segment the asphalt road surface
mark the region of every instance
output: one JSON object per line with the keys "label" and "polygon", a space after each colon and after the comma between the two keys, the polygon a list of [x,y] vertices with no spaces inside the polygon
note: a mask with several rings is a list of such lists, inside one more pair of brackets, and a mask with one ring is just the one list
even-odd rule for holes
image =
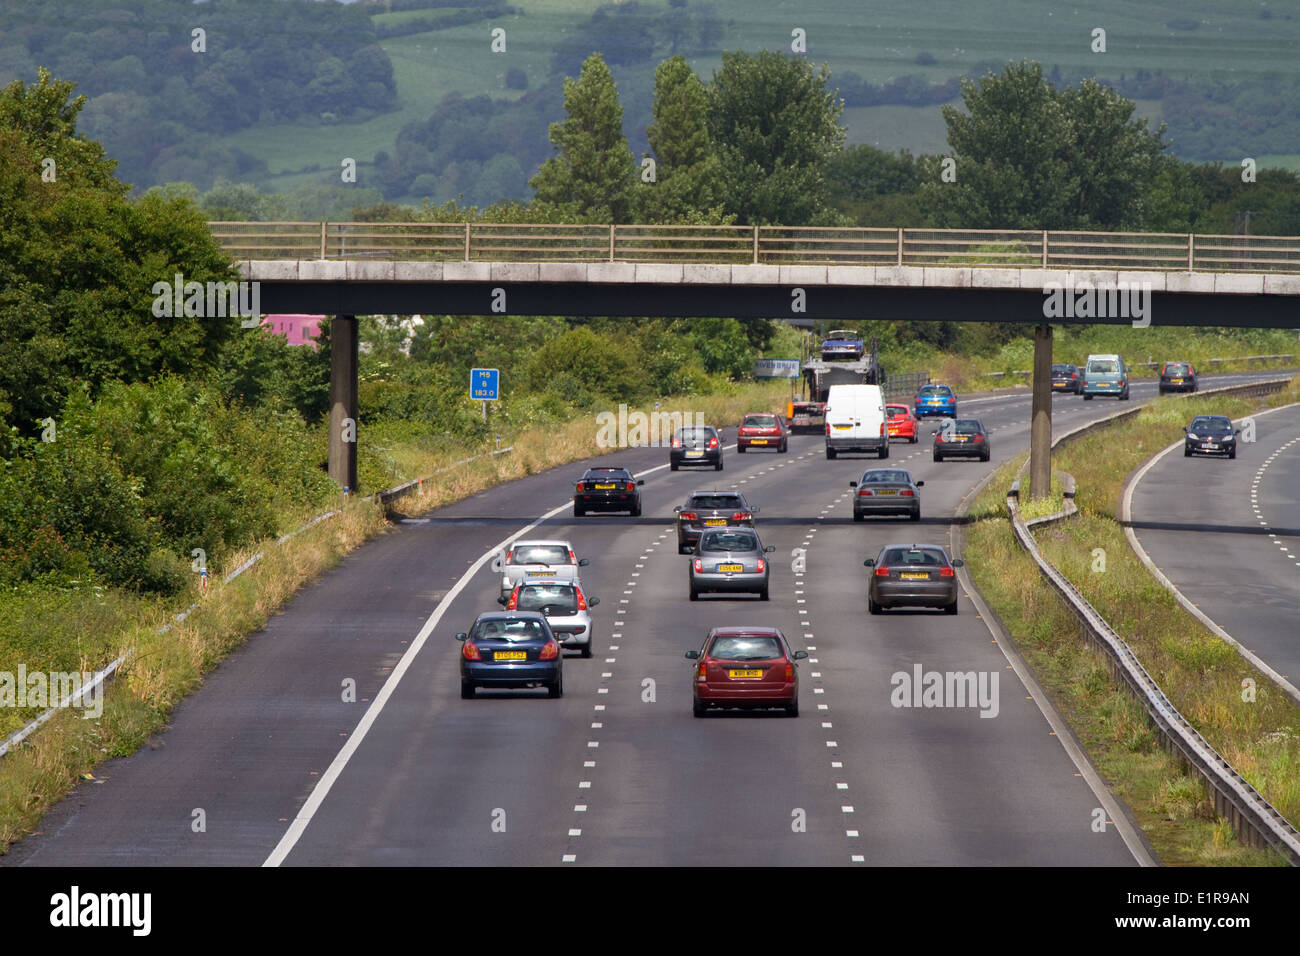
{"label": "asphalt road surface", "polygon": [[[11,849],[6,865],[350,865],[501,864],[764,865],[1131,865],[1136,861],[1112,826],[1099,834],[1090,828],[1098,801],[964,595],[957,616],[922,610],[867,615],[863,560],[888,541],[948,543],[952,511],[990,468],[1028,447],[1030,398],[1023,393],[958,400],[962,416],[979,415],[991,432],[993,461],[931,461],[928,435],[918,444],[895,443],[886,462],[855,456],[826,461],[821,436],[792,436],[788,454],[727,452],[724,471],[668,471],[666,448],[628,449],[605,458],[645,475],[644,515],[573,518],[568,501],[582,462],[500,486],[401,525],[363,547],[298,595],[177,708],[170,728],[135,756],[108,762],[49,813],[39,833]],[[552,508],[557,512],[525,535],[568,538],[592,564],[582,575],[588,593],[598,596],[595,658],[566,655],[564,698],[550,701],[542,690],[481,692],[472,702],[459,699],[457,632],[498,604],[488,555]],[[774,624],[811,657],[800,664],[800,717],[764,713],[691,716],[689,648],[697,648],[710,625]],[[687,557],[677,555],[671,514],[692,489],[739,488],[762,510],[757,524],[764,543],[775,545],[770,602],[747,596],[687,599]],[[919,665],[927,672],[975,672],[998,677],[997,716],[981,717],[979,707],[894,707],[892,678]],[[877,464],[908,468],[924,481],[921,523],[885,517],[852,522],[849,482]],[[1063,395],[1053,399],[1057,429],[1107,414],[1125,404]],[[1154,395],[1154,380],[1134,383],[1134,399]],[[791,570],[795,548],[806,549],[806,573]],[[345,680],[356,681],[357,702],[342,700]],[[1207,375],[1206,387],[1251,378]],[[1220,474],[1232,464],[1196,462]]]}

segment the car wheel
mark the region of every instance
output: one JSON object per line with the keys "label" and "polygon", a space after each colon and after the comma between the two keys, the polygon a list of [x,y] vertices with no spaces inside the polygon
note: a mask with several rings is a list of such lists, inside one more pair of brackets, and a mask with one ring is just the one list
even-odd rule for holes
{"label": "car wheel", "polygon": [[738,443],[737,448],[737,453],[743,453],[746,451],[746,447]]}
{"label": "car wheel", "polygon": [[882,610],[882,606],[869,597],[868,600],[868,609],[870,614],[875,615],[881,614]]}
{"label": "car wheel", "polygon": [[933,461],[938,462],[942,461],[942,456],[937,453],[933,453]]}
{"label": "car wheel", "polygon": [[786,442],[783,442],[779,449],[779,454],[784,454],[788,452],[788,446]]}
{"label": "car wheel", "polygon": [[799,705],[797,697],[790,704],[786,705],[784,709],[787,717],[799,717]]}
{"label": "car wheel", "polygon": [[954,615],[958,613],[958,603],[955,599],[952,603],[944,608],[945,612],[950,615]]}
{"label": "car wheel", "polygon": [[1158,386],[1158,396],[1162,396],[1166,394],[1166,389],[1162,386]]}
{"label": "car wheel", "polygon": [[1092,394],[1084,393],[1083,398],[1085,401],[1092,400],[1093,396]]}
{"label": "car wheel", "polygon": [[581,647],[580,653],[582,658],[590,659],[594,654],[594,635],[590,635],[587,643]]}
{"label": "car wheel", "polygon": [[887,442],[882,448],[879,454],[880,459],[887,459],[889,456],[889,447]]}
{"label": "car wheel", "polygon": [[1230,459],[1235,459],[1236,455],[1235,445],[1229,452],[1227,457]]}
{"label": "car wheel", "polygon": [[675,461],[670,461],[670,470],[675,471],[679,470],[679,464]]}
{"label": "car wheel", "polygon": [[689,599],[692,601],[698,601],[699,597],[699,592],[692,586],[689,593]]}
{"label": "car wheel", "polygon": [[1126,387],[1120,396],[1120,400],[1125,401],[1129,399],[1129,393],[1127,387]]}
{"label": "car wheel", "polygon": [[475,696],[475,683],[462,680],[461,683],[461,699],[473,699]]}
{"label": "car wheel", "polygon": [[769,601],[769,591],[768,587],[765,587],[759,592],[760,600],[765,601]]}
{"label": "car wheel", "polygon": [[641,516],[642,512],[642,506],[639,500],[634,507],[631,512],[632,516]]}
{"label": "car wheel", "polygon": [[918,443],[919,438],[915,431],[914,431],[910,439],[910,443]]}
{"label": "car wheel", "polygon": [[573,509],[573,515],[576,517],[580,517],[585,516],[585,509],[580,508],[579,506],[575,505]]}
{"label": "car wheel", "polygon": [[548,697],[552,699],[557,699],[563,697],[563,678],[561,673],[554,683],[547,686]]}
{"label": "car wheel", "polygon": [[693,713],[696,718],[704,717],[707,711],[707,705],[703,704],[697,700],[693,700]]}
{"label": "car wheel", "polygon": [[986,451],[986,452],[982,453],[980,461],[987,462],[990,460],[990,453]]}
{"label": "car wheel", "polygon": [[910,516],[910,520],[914,522],[919,522],[921,516],[919,508],[912,511]]}
{"label": "car wheel", "polygon": [[866,516],[863,513],[855,510],[853,514],[853,520],[856,522],[862,522]]}
{"label": "car wheel", "polygon": [[836,450],[827,446],[826,451],[826,458],[829,460],[834,460],[836,457]]}

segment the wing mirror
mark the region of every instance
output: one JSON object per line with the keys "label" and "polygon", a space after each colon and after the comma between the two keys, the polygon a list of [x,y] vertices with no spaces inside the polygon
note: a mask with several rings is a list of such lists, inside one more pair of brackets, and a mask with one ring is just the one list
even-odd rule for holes
{"label": "wing mirror", "polygon": [[960,559],[953,559],[951,565],[955,568],[964,566],[964,562]]}
{"label": "wing mirror", "polygon": [[687,659],[698,660],[700,656],[700,651],[696,650],[689,650],[685,652],[684,657]]}
{"label": "wing mirror", "polygon": [[801,650],[794,652],[792,659],[797,661],[798,660],[807,659],[809,656],[806,651]]}
{"label": "wing mirror", "polygon": [[583,558],[578,560],[578,566],[588,566],[590,563],[589,559]]}
{"label": "wing mirror", "polygon": [[851,488],[855,488],[858,486],[858,482],[856,480],[849,482],[849,487]]}
{"label": "wing mirror", "polygon": [[637,480],[636,484],[639,486],[643,486],[645,483],[644,479],[639,479],[641,480]]}
{"label": "wing mirror", "polygon": [[498,603],[504,606],[508,603],[508,599],[506,595],[502,595],[497,598],[497,603]]}
{"label": "wing mirror", "polygon": [[924,480],[918,480],[914,482],[914,483],[917,488],[921,487],[925,484]]}
{"label": "wing mirror", "polygon": [[870,558],[863,561],[863,565],[867,567],[873,567],[875,564],[875,560]]}
{"label": "wing mirror", "polygon": [[462,642],[466,640],[468,636],[466,632],[460,632],[455,635],[455,639]]}
{"label": "wing mirror", "polygon": [[600,599],[597,597],[587,598],[587,603],[589,607],[593,607],[598,605],[600,603]]}
{"label": "wing mirror", "polygon": [[767,546],[763,549],[765,553],[772,553],[776,550],[775,546]]}

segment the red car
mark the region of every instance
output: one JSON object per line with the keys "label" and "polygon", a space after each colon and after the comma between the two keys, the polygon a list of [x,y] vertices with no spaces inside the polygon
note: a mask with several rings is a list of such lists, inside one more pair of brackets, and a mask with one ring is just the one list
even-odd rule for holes
{"label": "red car", "polygon": [[696,717],[703,717],[710,706],[754,708],[783,708],[787,716],[797,717],[799,712],[797,662],[809,656],[805,651],[792,652],[784,635],[777,628],[736,626],[711,628],[700,650],[686,651],[685,658],[697,662],[693,670],[693,710]]}
{"label": "red car", "polygon": [[786,453],[788,445],[788,434],[785,423],[781,416],[769,413],[751,413],[745,415],[737,430],[737,453],[743,453],[750,448],[774,448],[780,453]]}
{"label": "red car", "polygon": [[910,443],[915,443],[919,442],[918,429],[918,421],[908,406],[904,404],[886,404],[886,411],[888,422],[888,433],[890,438],[907,438]]}

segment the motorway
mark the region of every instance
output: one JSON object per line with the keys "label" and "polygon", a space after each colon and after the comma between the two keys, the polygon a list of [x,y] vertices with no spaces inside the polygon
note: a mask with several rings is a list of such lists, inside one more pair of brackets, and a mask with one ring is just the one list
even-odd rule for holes
{"label": "motorway", "polygon": [[1300,684],[1300,509],[1300,407],[1255,416],[1255,442],[1238,442],[1236,460],[1206,456],[1183,457],[1181,446],[1162,457],[1142,477],[1133,490],[1131,526],[1152,560],[1184,595],[1220,627],[1293,684]]}
{"label": "motorway", "polygon": [[[49,813],[39,833],[11,848],[6,865],[585,865],[1132,865],[1137,861],[1114,827],[1092,832],[1093,809],[1101,805],[965,595],[957,617],[922,610],[867,616],[863,560],[888,541],[948,542],[952,511],[990,469],[1027,448],[1030,398],[1022,393],[958,399],[962,416],[980,416],[991,433],[993,460],[931,462],[927,428],[919,445],[896,443],[887,462],[925,480],[921,523],[884,517],[853,523],[848,484],[878,460],[856,456],[826,461],[821,436],[792,436],[789,454],[727,452],[725,471],[669,472],[665,448],[629,449],[604,458],[644,475],[644,515],[573,518],[568,501],[582,462],[505,484],[402,524],[364,546],[300,593],[206,679],[203,688],[178,706],[168,730],[134,756],[108,762]],[[587,593],[597,595],[595,658],[565,657],[565,697],[547,701],[543,691],[488,692],[469,702],[459,698],[457,632],[497,604],[490,554],[526,527],[525,537],[562,537],[593,562],[582,574]],[[691,715],[688,649],[698,647],[708,626],[747,623],[778,625],[811,658],[801,663],[801,715]],[[687,557],[676,554],[671,511],[692,489],[739,487],[758,507],[762,541],[775,546],[770,602],[718,596],[687,602]],[[890,675],[926,669],[999,674],[998,715],[985,720],[975,708],[895,708]],[[1055,396],[1054,425],[1059,431],[1129,405]],[[1206,376],[1206,388],[1265,375]],[[1134,400],[1155,396],[1154,380],[1134,382]],[[806,548],[806,574],[790,569],[794,548]],[[342,684],[355,679],[358,702],[343,702]],[[1212,467],[1254,468],[1250,457]]]}

